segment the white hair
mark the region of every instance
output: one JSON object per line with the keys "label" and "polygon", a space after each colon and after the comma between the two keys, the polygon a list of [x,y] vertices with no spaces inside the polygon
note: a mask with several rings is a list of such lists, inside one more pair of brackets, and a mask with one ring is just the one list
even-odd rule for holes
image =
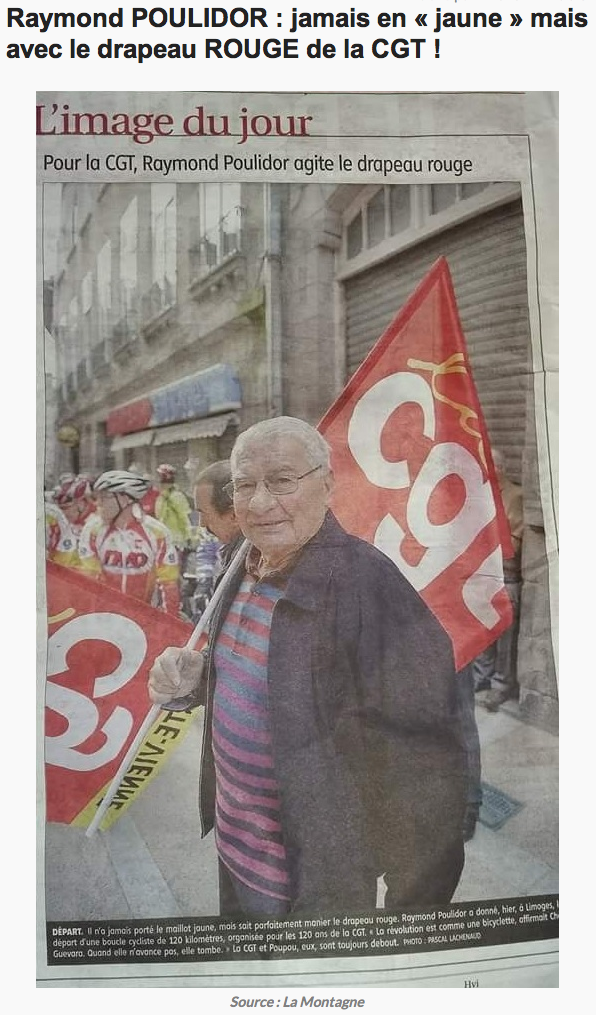
{"label": "white hair", "polygon": [[250,427],[238,436],[232,450],[230,458],[231,468],[234,473],[238,457],[246,450],[247,446],[256,443],[263,443],[279,437],[290,437],[298,441],[303,448],[310,465],[314,468],[321,466],[329,472],[331,451],[330,447],[320,432],[303,420],[293,417],[281,416],[259,422]]}

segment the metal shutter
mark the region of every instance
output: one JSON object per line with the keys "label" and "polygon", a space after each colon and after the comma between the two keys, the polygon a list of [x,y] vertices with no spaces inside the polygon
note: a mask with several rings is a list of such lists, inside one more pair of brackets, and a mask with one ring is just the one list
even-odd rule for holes
{"label": "metal shutter", "polygon": [[346,317],[347,359],[348,376],[352,374],[435,260],[442,254],[448,259],[473,372],[492,445],[505,454],[509,476],[519,483],[522,478],[522,457],[526,435],[526,408],[530,383],[529,362],[530,337],[526,284],[526,251],[521,201],[515,201],[454,227],[344,282]]}

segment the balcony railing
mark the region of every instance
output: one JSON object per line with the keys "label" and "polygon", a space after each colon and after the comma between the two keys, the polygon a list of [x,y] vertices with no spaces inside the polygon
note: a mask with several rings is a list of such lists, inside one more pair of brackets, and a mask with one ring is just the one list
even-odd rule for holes
{"label": "balcony railing", "polygon": [[96,344],[91,351],[91,365],[93,376],[101,376],[107,370],[109,363],[107,356],[107,342],[104,340]]}
{"label": "balcony railing", "polygon": [[76,370],[76,383],[77,391],[84,390],[89,387],[91,379],[89,373],[86,359],[82,361],[78,363]]}
{"label": "balcony railing", "polygon": [[112,347],[115,354],[129,347],[135,340],[137,336],[137,322],[136,315],[131,312],[123,316],[115,325],[112,332]]}
{"label": "balcony railing", "polygon": [[164,278],[159,282],[155,281],[147,292],[142,296],[142,309],[141,309],[143,321],[148,322],[161,313],[173,306],[176,300],[175,286],[168,278]]}
{"label": "balcony railing", "polygon": [[211,272],[233,255],[242,252],[242,221],[244,210],[241,206],[235,206],[224,215],[217,224],[203,234],[189,249],[190,271],[192,277],[199,278]]}

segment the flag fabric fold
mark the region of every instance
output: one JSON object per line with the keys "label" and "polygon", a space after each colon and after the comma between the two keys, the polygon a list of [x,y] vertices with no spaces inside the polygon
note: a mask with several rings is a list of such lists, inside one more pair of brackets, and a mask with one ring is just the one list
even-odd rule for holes
{"label": "flag fabric fold", "polygon": [[447,261],[441,257],[395,317],[318,426],[332,447],[332,462],[336,480],[332,508],[345,529],[371,542],[389,556],[420,594],[451,637],[457,669],[463,668],[512,623],[511,605],[503,582],[503,556],[512,556],[509,529],[499,491],[484,419],[472,374]]}
{"label": "flag fabric fold", "polygon": [[[48,626],[45,725],[46,812],[47,820],[85,826],[92,820],[97,807],[151,706],[147,690],[148,672],[156,656],[168,645],[186,645],[191,626],[134,598],[122,594],[73,570],[47,561],[47,600]],[[130,766],[103,826],[107,828],[159,771],[174,747],[182,741],[197,710],[173,714],[162,709]]]}

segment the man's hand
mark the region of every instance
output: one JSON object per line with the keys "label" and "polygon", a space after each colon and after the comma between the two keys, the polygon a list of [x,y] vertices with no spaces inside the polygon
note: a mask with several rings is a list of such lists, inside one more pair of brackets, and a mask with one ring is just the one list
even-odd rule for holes
{"label": "man's hand", "polygon": [[169,647],[157,657],[149,673],[148,688],[150,698],[156,704],[163,704],[174,699],[185,697],[197,688],[200,682],[204,661],[202,653],[185,648]]}

